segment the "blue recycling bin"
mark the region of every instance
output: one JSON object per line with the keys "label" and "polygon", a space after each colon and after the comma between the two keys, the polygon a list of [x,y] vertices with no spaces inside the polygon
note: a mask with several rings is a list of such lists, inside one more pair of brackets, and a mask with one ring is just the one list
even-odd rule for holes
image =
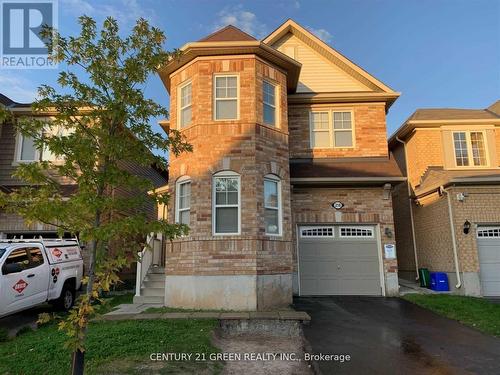
{"label": "blue recycling bin", "polygon": [[448,277],[446,273],[442,272],[431,272],[430,276],[431,280],[431,283],[430,288],[435,291],[450,291],[449,286]]}

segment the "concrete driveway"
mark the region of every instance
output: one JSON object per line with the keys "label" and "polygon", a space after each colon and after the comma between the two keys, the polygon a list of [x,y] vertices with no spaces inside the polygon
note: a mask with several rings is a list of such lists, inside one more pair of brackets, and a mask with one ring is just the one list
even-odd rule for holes
{"label": "concrete driveway", "polygon": [[297,310],[305,311],[311,315],[312,321],[308,326],[304,326],[304,334],[315,354],[349,354],[352,360],[342,363],[331,361],[317,361],[321,374],[451,374],[500,374],[500,339],[479,332],[452,320],[444,318],[399,298],[363,297],[303,297],[295,299],[294,304]]}

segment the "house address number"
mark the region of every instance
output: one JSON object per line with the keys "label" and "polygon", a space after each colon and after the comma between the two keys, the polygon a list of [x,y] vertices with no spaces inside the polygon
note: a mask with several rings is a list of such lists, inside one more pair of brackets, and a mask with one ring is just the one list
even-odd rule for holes
{"label": "house address number", "polygon": [[331,204],[332,208],[337,209],[335,210],[339,210],[343,208],[344,206],[344,204],[343,203],[339,201],[336,201]]}

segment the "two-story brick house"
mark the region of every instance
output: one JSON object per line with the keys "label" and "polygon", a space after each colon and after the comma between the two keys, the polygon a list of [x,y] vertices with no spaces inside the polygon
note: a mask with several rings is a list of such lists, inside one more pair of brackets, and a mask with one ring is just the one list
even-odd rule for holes
{"label": "two-story brick house", "polygon": [[500,100],[485,109],[419,109],[390,137],[389,145],[402,170],[408,178],[407,183],[397,186],[393,195],[394,203],[400,278],[415,279],[419,267],[448,273],[452,291],[469,295],[500,296]]}
{"label": "two-story brick house", "polygon": [[190,225],[190,234],[167,245],[165,257],[165,305],[178,307],[259,310],[290,304],[293,294],[308,295],[355,294],[374,295],[394,295],[398,293],[397,262],[390,249],[395,242],[391,190],[392,185],[405,180],[400,170],[388,153],[385,115],[399,95],[292,20],[288,20],[261,42],[231,25],[197,42],[189,43],[182,47],[182,57],[171,60],[159,72],[170,97],[170,120],[162,126],[179,130],[193,146],[193,152],[170,157],[168,188],[173,199],[168,209],[169,220]]}

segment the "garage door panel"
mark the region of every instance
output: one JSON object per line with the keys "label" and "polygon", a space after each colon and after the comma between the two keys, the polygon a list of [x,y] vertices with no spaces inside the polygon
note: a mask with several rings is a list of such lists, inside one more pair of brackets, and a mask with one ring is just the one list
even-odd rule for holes
{"label": "garage door panel", "polygon": [[478,254],[480,266],[480,275],[482,290],[482,294],[485,296],[500,296],[500,226],[490,226],[488,227],[479,227],[477,233]]}
{"label": "garage door panel", "polygon": [[[332,236],[317,238],[299,238],[299,254],[300,290],[302,295],[381,295],[381,290],[378,245],[376,238],[357,237],[353,236],[347,237]],[[330,233],[339,233],[331,229]],[[374,228],[370,229],[374,234]]]}

